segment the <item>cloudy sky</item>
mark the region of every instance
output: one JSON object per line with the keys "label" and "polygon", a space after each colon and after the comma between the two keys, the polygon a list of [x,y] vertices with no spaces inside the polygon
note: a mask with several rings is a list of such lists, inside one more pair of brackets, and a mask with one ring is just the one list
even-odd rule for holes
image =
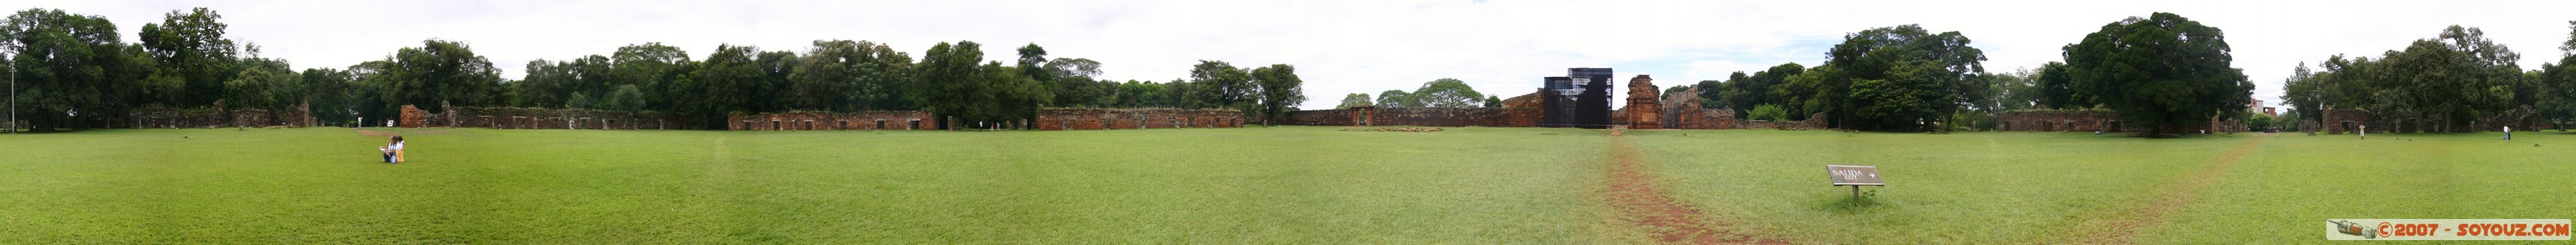
{"label": "cloudy sky", "polygon": [[2335,54],[2374,55],[2438,33],[2449,24],[2483,28],[2489,37],[2521,53],[2525,70],[2556,61],[2576,14],[2576,1],[1866,1],[1244,1],[482,1],[195,1],[23,0],[0,4],[8,9],[49,8],[110,18],[131,43],[142,24],[159,22],[168,11],[207,6],[223,14],[233,40],[261,45],[263,56],[288,59],[297,68],[349,66],[431,38],[462,41],[517,79],[527,61],[607,54],[624,45],[654,41],[680,47],[701,59],[720,44],[752,45],[767,50],[804,50],[816,39],[875,40],[916,55],[936,43],[966,40],[983,43],[988,60],[1015,60],[1014,47],[1036,42],[1056,57],[1089,58],[1103,62],[1104,79],[1166,81],[1182,77],[1197,60],[1227,61],[1241,67],[1294,64],[1306,82],[1307,108],[1329,108],[1345,94],[1412,89],[1437,78],[1461,78],[1483,92],[1509,97],[1534,91],[1542,77],[1562,75],[1567,67],[1613,67],[1619,79],[1648,74],[1667,87],[1790,62],[1815,66],[1842,34],[1875,27],[1920,24],[1933,31],[1960,31],[1989,55],[1988,71],[2004,72],[2059,60],[2059,48],[2124,17],[2169,11],[2224,30],[2238,66],[2258,84],[2257,97],[2277,105],[2281,82],[2300,61],[2313,63]]}

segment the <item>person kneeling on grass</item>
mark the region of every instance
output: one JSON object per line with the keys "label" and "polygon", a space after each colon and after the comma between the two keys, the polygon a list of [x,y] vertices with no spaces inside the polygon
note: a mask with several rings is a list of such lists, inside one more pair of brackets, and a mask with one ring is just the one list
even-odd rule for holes
{"label": "person kneeling on grass", "polygon": [[379,147],[380,153],[382,153],[383,161],[390,164],[402,162],[403,160],[402,152],[404,145],[403,139],[399,136],[394,136],[389,141],[388,145],[383,147]]}

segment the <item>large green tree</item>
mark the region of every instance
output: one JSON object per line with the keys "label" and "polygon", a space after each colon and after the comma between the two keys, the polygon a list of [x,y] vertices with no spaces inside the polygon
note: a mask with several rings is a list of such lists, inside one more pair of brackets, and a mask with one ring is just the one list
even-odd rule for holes
{"label": "large green tree", "polygon": [[760,112],[781,112],[800,109],[819,110],[822,108],[797,108],[792,105],[793,99],[789,96],[780,96],[776,93],[789,90],[792,86],[789,79],[799,65],[800,60],[795,53],[786,51],[766,51],[759,53],[755,60],[756,67],[764,74],[755,83],[759,92],[757,97],[751,100],[755,102],[753,111]]}
{"label": "large green tree", "polygon": [[688,90],[678,94],[691,99],[678,102],[687,104],[682,111],[691,117],[699,119],[708,127],[719,128],[726,124],[725,117],[734,114],[762,113],[759,108],[763,102],[768,100],[774,92],[764,83],[768,75],[759,62],[759,51],[754,47],[723,44],[701,62],[683,82]]}
{"label": "large green tree", "polygon": [[1025,76],[1022,69],[1005,66],[997,61],[980,65],[983,55],[979,45],[971,41],[960,41],[953,45],[945,42],[937,44],[924,53],[924,59],[917,66],[918,81],[932,88],[928,96],[934,112],[968,122],[1003,122],[1034,118],[1036,110],[1052,99],[1052,95],[1043,84]]}
{"label": "large green tree", "polygon": [[1409,92],[1401,90],[1388,90],[1379,93],[1375,103],[1376,107],[1385,108],[1409,108],[1424,107],[1424,104]]}
{"label": "large green tree", "polygon": [[335,125],[355,122],[361,104],[360,100],[372,97],[362,97],[350,73],[344,70],[331,68],[308,68],[298,74],[304,91],[311,104],[309,108],[311,114],[316,120]]}
{"label": "large green tree", "polygon": [[[2482,116],[2506,115],[2530,105],[2546,119],[2560,114],[2553,111],[2563,102],[2554,102],[2548,64],[2537,75],[2521,70],[2516,62],[2520,55],[2484,37],[2481,29],[2452,26],[2443,30],[2438,37],[2415,40],[2404,49],[2384,52],[2379,58],[2332,56],[2319,65],[2322,71],[2292,77],[2285,95],[2295,107],[2368,110],[2375,116],[2394,122],[2388,129],[2402,132],[2421,131],[2463,132],[2489,129],[2471,128],[2470,123]],[[2301,120],[2330,116],[2333,111],[2322,111]]]}
{"label": "large green tree", "polygon": [[1262,95],[1248,72],[1223,61],[1201,60],[1198,64],[1193,66],[1190,72],[1190,81],[1203,97],[1197,97],[1206,101],[1200,104],[1212,108],[1238,109],[1248,114],[1257,111],[1259,96]]}
{"label": "large green tree", "polygon": [[113,91],[128,91],[143,80],[135,74],[149,74],[147,69],[137,69],[136,59],[129,57],[135,49],[121,43],[114,24],[104,17],[69,13],[59,10],[29,9],[12,14],[0,28],[0,46],[10,50],[16,101],[16,119],[27,123],[27,127],[36,131],[51,131],[57,128],[83,128],[121,114],[119,99],[112,96]]}
{"label": "large green tree", "polygon": [[184,83],[184,91],[170,96],[168,103],[184,105],[203,105],[222,99],[229,90],[223,87],[238,70],[234,68],[239,50],[234,41],[224,37],[228,25],[220,22],[222,16],[215,11],[200,6],[187,12],[172,11],[166,14],[162,23],[146,24],[141,30],[139,38],[165,72],[171,73]]}
{"label": "large green tree", "polygon": [[1414,107],[1456,108],[1474,108],[1481,107],[1486,96],[1460,80],[1451,78],[1443,78],[1425,83],[1414,91],[1408,94],[1412,103],[1419,105]]}
{"label": "large green tree", "polygon": [[2051,61],[2042,65],[2031,78],[2034,83],[2037,99],[2035,100],[2039,107],[2053,109],[2069,109],[2091,107],[2095,105],[2094,101],[2090,98],[2077,93],[2072,84],[2075,77],[2072,70],[2062,62]]}
{"label": "large green tree", "polygon": [[1907,131],[1932,129],[1928,123],[1943,121],[1953,111],[1977,105],[1976,101],[1984,97],[1986,86],[1972,76],[1983,72],[1982,61],[1986,59],[1981,50],[1968,46],[1970,40],[1958,32],[1932,33],[1915,24],[1864,30],[1846,35],[1845,40],[1828,51],[1829,60],[1823,65],[1789,77],[1774,94],[1789,102],[1792,114],[1827,113],[1838,127],[1867,130],[1888,130]]}
{"label": "large green tree", "polygon": [[2570,32],[2567,39],[2559,48],[2563,55],[2557,63],[2544,63],[2538,75],[2538,86],[2540,91],[2535,106],[2541,116],[2554,124],[2554,128],[2564,131],[2568,124],[2576,122],[2576,21],[2569,21]]}
{"label": "large green tree", "polygon": [[443,111],[448,109],[440,107],[442,102],[455,106],[479,106],[497,104],[501,89],[499,72],[486,57],[475,54],[468,45],[459,42],[433,39],[424,41],[421,47],[407,47],[399,50],[389,58],[390,67],[383,71],[389,87],[385,95],[387,101],[395,106],[412,105],[431,111]]}
{"label": "large green tree", "polygon": [[2514,89],[2521,79],[2522,71],[2516,63],[2520,55],[2483,37],[2483,31],[2477,28],[2465,28],[2454,25],[2443,30],[2438,38],[2417,40],[2403,51],[2390,55],[2382,60],[2390,69],[2383,70],[2390,73],[2382,77],[2391,88],[2408,91],[2402,99],[2416,111],[2439,124],[2429,129],[2461,132],[2472,130],[2467,126],[2483,112],[2499,112],[2516,106]]}
{"label": "large green tree", "polygon": [[2098,31],[2087,35],[2081,42],[2064,47],[2065,60],[2073,76],[2072,88],[2078,93],[2094,99],[2117,112],[2125,126],[2145,129],[2145,135],[2156,136],[2171,129],[2208,122],[2214,117],[2241,115],[2249,102],[2253,85],[2240,70],[2230,67],[2232,55],[2220,29],[2203,25],[2178,15],[2159,12],[2147,17],[2132,17],[2105,25]]}
{"label": "large green tree", "polygon": [[1259,85],[1260,110],[1258,114],[1265,124],[1274,119],[1284,119],[1285,113],[1291,110],[1295,105],[1303,103],[1306,99],[1302,91],[1302,80],[1295,72],[1295,67],[1287,64],[1275,64],[1265,67],[1259,67],[1252,70],[1250,74],[1255,83]]}
{"label": "large green tree", "polygon": [[1803,74],[1807,68],[1797,63],[1785,63],[1748,75],[1737,71],[1719,88],[1702,86],[1703,97],[1722,102],[1720,106],[1727,107],[1737,111],[1736,115],[1749,115],[1744,111],[1761,104],[1786,104],[1790,103],[1783,98],[1783,93],[1775,93],[1782,83],[1786,83],[1789,77]]}
{"label": "large green tree", "polygon": [[648,108],[676,112],[685,111],[686,108],[697,106],[683,101],[694,101],[702,99],[690,96],[700,92],[690,91],[691,82],[688,77],[698,65],[686,52],[676,47],[655,43],[645,43],[619,47],[609,58],[613,64],[609,71],[609,84],[618,85],[639,85],[648,101],[664,101],[669,103],[648,103],[648,105],[659,104]]}
{"label": "large green tree", "polygon": [[279,59],[253,57],[239,61],[238,65],[240,69],[230,80],[226,81],[222,87],[226,89],[227,106],[237,108],[257,108],[277,110],[305,101],[306,97],[300,85],[302,76],[293,71],[289,63]]}
{"label": "large green tree", "polygon": [[1366,93],[1352,93],[1346,95],[1336,107],[1336,109],[1346,109],[1356,107],[1362,107],[1375,105],[1370,95]]}
{"label": "large green tree", "polygon": [[813,110],[852,111],[870,109],[873,99],[881,99],[886,88],[870,86],[871,79],[878,79],[887,72],[877,63],[880,56],[892,55],[892,51],[882,44],[866,41],[838,40],[819,40],[814,42],[795,71],[789,78],[791,85],[789,91],[794,107]]}

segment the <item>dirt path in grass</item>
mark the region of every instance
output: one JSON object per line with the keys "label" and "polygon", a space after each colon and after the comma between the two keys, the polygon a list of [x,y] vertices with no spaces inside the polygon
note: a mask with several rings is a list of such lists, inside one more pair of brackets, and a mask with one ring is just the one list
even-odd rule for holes
{"label": "dirt path in grass", "polygon": [[2072,244],[2135,244],[2138,232],[2167,222],[2167,216],[2195,202],[2212,185],[2243,158],[2255,150],[2271,137],[2255,137],[2225,152],[2208,164],[2195,169],[2175,182],[2156,187],[2149,201],[2132,204],[2124,208],[2121,216],[2092,220],[2075,227],[2084,230],[2067,233],[2082,235],[2073,238]]}
{"label": "dirt path in grass", "polygon": [[1673,244],[1787,244],[1777,239],[1760,238],[1726,232],[1717,228],[1733,225],[1728,222],[1713,219],[1697,208],[1672,198],[1663,192],[1658,178],[1639,157],[1641,153],[1623,136],[1611,136],[1611,161],[1607,167],[1607,187],[1601,190],[1601,195],[1617,214],[1619,220],[1639,229],[1653,233],[1658,242]]}

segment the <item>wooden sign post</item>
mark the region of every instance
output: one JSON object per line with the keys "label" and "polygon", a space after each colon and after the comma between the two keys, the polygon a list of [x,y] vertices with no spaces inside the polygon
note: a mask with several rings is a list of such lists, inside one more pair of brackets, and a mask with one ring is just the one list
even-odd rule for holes
{"label": "wooden sign post", "polygon": [[1867,185],[1872,186],[1882,186],[1887,185],[1880,179],[1876,166],[1838,165],[1827,165],[1832,184],[1835,186],[1852,186],[1854,198],[1859,198],[1859,186]]}

